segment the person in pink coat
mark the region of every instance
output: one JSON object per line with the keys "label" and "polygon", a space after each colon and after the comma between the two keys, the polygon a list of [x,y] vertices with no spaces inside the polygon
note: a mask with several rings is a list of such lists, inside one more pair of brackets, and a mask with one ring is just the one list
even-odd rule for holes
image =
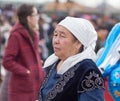
{"label": "person in pink coat", "polygon": [[39,15],[38,14],[37,9],[36,7],[32,5],[22,4],[18,9],[17,14],[18,18],[18,22],[14,25],[11,31],[7,46],[5,50],[5,54],[4,55],[2,65],[3,63],[4,68],[11,72],[10,81],[9,79],[8,86],[8,101],[34,101],[36,100],[38,96],[38,92],[40,88],[42,82],[44,78],[44,72],[42,69],[42,64],[39,53],[38,48],[39,39],[38,26]]}

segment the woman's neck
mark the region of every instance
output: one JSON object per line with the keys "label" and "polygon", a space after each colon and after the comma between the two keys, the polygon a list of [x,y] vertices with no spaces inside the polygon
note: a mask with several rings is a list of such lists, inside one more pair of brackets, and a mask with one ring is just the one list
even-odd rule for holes
{"label": "woman's neck", "polygon": [[57,65],[57,70],[58,72],[60,68],[64,61],[62,60],[60,60]]}

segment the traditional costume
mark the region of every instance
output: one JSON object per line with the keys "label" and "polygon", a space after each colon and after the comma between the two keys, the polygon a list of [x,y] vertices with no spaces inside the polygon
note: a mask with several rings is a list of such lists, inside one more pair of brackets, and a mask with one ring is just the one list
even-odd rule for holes
{"label": "traditional costume", "polygon": [[65,19],[61,21],[58,25],[61,25],[68,29],[83,45],[84,46],[84,50],[81,52],[75,55],[68,57],[63,63],[58,71],[56,71],[56,69],[57,65],[60,60],[55,54],[53,54],[45,61],[44,68],[46,72],[47,75],[46,76],[42,86],[39,92],[39,101],[94,101],[104,101],[103,93],[104,91],[104,82],[101,74],[94,61],[96,56],[94,51],[95,45],[96,39],[97,41],[97,36],[96,32],[90,22],[84,19],[71,17],[66,17]]}
{"label": "traditional costume", "polygon": [[104,77],[108,77],[108,82],[109,90],[111,94],[115,101],[120,101],[120,23],[117,23],[112,29],[109,34],[105,42],[104,47],[103,47],[99,57],[98,58],[96,62],[97,65],[100,70],[103,74]]}

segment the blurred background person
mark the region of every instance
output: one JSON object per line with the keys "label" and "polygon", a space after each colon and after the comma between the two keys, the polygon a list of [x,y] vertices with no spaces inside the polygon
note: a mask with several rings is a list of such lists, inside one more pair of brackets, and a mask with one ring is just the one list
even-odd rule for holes
{"label": "blurred background person", "polygon": [[98,26],[97,31],[98,37],[97,42],[96,45],[97,43],[95,50],[96,53],[98,53],[98,51],[102,48],[107,37],[109,33],[107,26],[103,24],[104,25]]}
{"label": "blurred background person", "polygon": [[34,101],[36,100],[38,96],[38,92],[44,77],[44,73],[42,69],[42,65],[41,60],[39,55],[38,46],[39,42],[38,23],[39,17],[38,12],[35,6],[34,5],[24,4],[20,6],[17,11],[18,20],[14,26],[13,27],[10,34],[5,52],[3,59],[3,64],[4,68],[11,72],[10,78],[8,84],[8,101]]}
{"label": "blurred background person", "polygon": [[[4,68],[3,67],[0,63],[1,71],[1,80],[2,78],[0,93],[0,100],[3,101],[8,101],[8,85],[10,74],[10,72],[9,72]],[[8,19],[4,19],[4,21],[2,21],[1,29],[0,30],[2,34],[1,33],[2,37],[2,42],[0,47],[2,48],[0,48],[1,58],[2,58],[4,54],[5,49],[7,45],[7,43],[10,33],[10,31],[12,27],[12,25],[10,24]]]}

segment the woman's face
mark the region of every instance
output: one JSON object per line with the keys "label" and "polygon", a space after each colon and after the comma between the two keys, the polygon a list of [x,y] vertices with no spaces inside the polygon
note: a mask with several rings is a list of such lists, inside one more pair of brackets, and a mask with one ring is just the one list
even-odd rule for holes
{"label": "woman's face", "polygon": [[65,27],[58,25],[57,25],[54,31],[53,42],[53,46],[55,55],[57,56],[62,60],[64,60],[73,55],[77,54],[79,51],[81,45],[79,41],[73,36],[71,32],[66,29]]}
{"label": "woman's face", "polygon": [[31,28],[35,30],[39,29],[38,28],[38,25],[39,15],[36,8],[34,6],[33,11],[33,13],[29,16],[28,17],[28,24],[30,27]]}

